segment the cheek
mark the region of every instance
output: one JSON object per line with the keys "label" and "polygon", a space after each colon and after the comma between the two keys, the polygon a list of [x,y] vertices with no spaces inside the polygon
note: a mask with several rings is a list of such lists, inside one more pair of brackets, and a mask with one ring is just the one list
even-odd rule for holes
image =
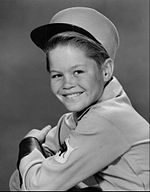
{"label": "cheek", "polygon": [[88,85],[90,89],[94,89],[96,87],[100,84],[100,80],[95,76],[90,76],[92,77],[88,79],[87,84]]}
{"label": "cheek", "polygon": [[97,92],[97,94],[101,94],[102,91],[104,86],[104,83],[102,78],[98,78],[94,77],[90,82],[89,80],[89,85],[90,91],[96,94]]}
{"label": "cheek", "polygon": [[61,80],[59,81],[55,81],[51,80],[50,83],[51,90],[55,95],[59,94],[60,90],[61,92],[62,86],[62,81]]}
{"label": "cheek", "polygon": [[50,79],[50,84],[51,90],[55,95],[57,91],[57,88],[56,83],[55,83],[51,80]]}

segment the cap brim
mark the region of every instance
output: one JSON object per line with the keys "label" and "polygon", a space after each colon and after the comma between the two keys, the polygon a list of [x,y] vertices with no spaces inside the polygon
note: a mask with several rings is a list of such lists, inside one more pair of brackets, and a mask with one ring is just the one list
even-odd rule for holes
{"label": "cap brim", "polygon": [[37,28],[32,31],[30,36],[31,36],[32,41],[40,48],[44,51],[46,50],[48,40],[55,35],[59,33],[70,31],[77,32],[86,36],[90,38],[99,43],[90,33],[82,28],[81,28],[77,26],[66,23],[51,23],[53,24],[49,24],[41,26]]}

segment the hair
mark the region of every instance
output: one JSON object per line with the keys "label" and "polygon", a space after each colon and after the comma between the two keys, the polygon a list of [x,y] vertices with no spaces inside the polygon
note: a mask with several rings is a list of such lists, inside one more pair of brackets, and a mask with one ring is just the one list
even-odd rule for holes
{"label": "hair", "polygon": [[55,35],[51,38],[49,40],[47,43],[45,53],[46,51],[46,63],[48,72],[50,72],[50,65],[48,56],[48,52],[54,49],[59,45],[64,46],[70,45],[78,48],[84,51],[87,57],[92,59],[95,60],[99,67],[103,64],[105,60],[109,58],[109,56],[107,52],[101,43],[95,41],[79,33],[75,32],[64,32]]}

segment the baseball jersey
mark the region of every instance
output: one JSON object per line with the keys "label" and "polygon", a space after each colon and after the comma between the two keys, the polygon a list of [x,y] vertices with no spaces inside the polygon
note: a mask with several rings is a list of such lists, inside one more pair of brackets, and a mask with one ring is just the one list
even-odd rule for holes
{"label": "baseball jersey", "polygon": [[10,190],[53,190],[67,190],[75,186],[82,188],[86,186],[95,186],[107,191],[124,191],[135,190],[142,191],[149,190],[149,123],[140,115],[133,108],[128,97],[117,79],[114,76],[110,83],[105,88],[102,96],[98,102],[90,107],[75,121],[72,113],[68,113],[63,115],[56,126],[50,130],[46,137],[45,143],[41,144],[49,156],[45,158],[39,150],[35,149],[28,155],[21,159],[20,165],[19,169],[22,177],[23,183],[21,189],[19,186],[18,171],[15,171],[10,180]]}

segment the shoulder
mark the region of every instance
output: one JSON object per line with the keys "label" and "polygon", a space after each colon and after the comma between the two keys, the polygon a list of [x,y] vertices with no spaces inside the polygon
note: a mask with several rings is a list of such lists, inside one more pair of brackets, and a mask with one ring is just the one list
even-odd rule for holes
{"label": "shoulder", "polygon": [[124,152],[125,151],[129,149],[130,145],[127,138],[123,133],[122,130],[117,127],[115,123],[102,113],[99,112],[99,111],[91,109],[78,123],[77,128],[76,126],[75,134],[80,137],[83,141],[83,142],[88,141],[89,141],[90,144],[93,143],[104,148],[110,148],[110,145],[113,152],[112,146],[116,146],[116,150],[120,150]]}
{"label": "shoulder", "polygon": [[90,109],[82,118],[78,123],[77,130],[83,131],[91,133],[97,133],[112,134],[116,133],[122,135],[124,135],[124,131],[122,130],[126,123],[125,119],[125,115],[130,111],[126,112],[125,113],[126,109],[122,109],[122,108],[117,102],[113,101],[106,101],[104,102],[98,103],[92,106]]}
{"label": "shoulder", "polygon": [[105,132],[109,130],[111,131],[116,128],[114,124],[112,119],[109,116],[108,118],[108,114],[104,108],[98,105],[92,107],[82,118],[78,123],[77,127],[77,131],[82,131],[82,132],[86,131],[86,133],[96,133],[100,132],[105,131]]}

